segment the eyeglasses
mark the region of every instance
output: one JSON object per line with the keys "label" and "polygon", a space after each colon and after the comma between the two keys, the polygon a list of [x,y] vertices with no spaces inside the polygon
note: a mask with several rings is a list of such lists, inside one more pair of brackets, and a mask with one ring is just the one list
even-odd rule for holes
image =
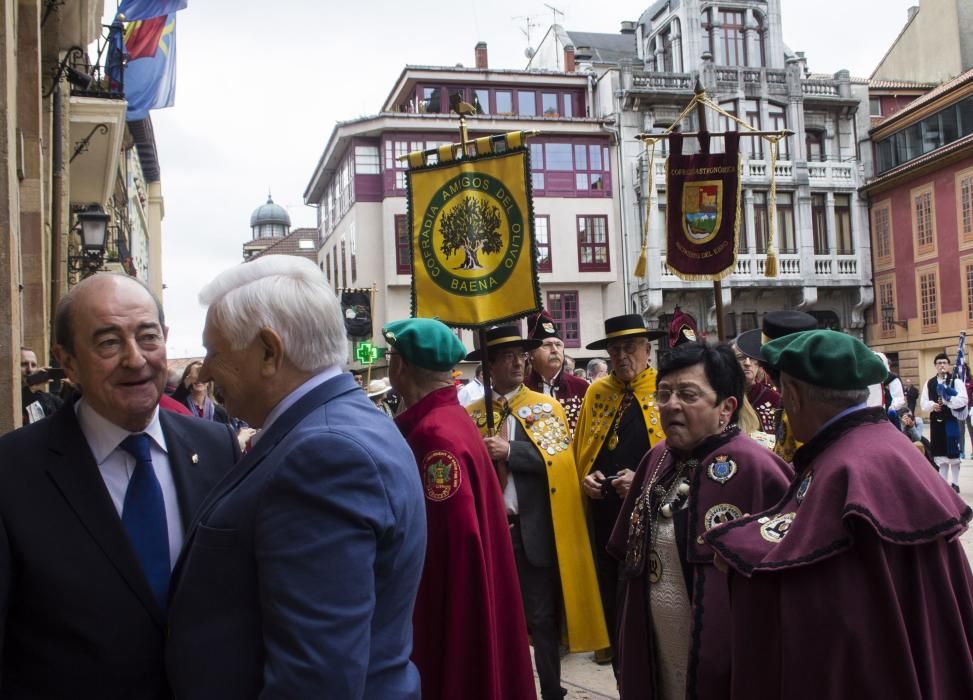
{"label": "eyeglasses", "polygon": [[529,356],[528,352],[517,352],[508,350],[500,352],[495,356],[495,361],[509,363],[517,360],[526,361]]}
{"label": "eyeglasses", "polygon": [[737,353],[735,356],[738,363],[742,364],[746,362],[752,363],[753,359],[748,356],[743,354]]}
{"label": "eyeglasses", "polygon": [[648,343],[645,339],[633,339],[625,341],[611,343],[607,345],[606,350],[609,355],[630,354],[634,353],[644,345]]}
{"label": "eyeglasses", "polygon": [[660,389],[655,392],[655,400],[658,405],[666,405],[674,395],[683,404],[688,405],[693,404],[703,398],[706,394],[696,389],[690,388],[681,388],[676,390],[664,389]]}

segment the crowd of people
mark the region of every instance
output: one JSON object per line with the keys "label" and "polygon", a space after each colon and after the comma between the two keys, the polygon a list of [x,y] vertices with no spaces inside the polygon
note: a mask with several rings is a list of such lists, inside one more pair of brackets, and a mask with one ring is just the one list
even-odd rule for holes
{"label": "crowd of people", "polygon": [[[638,313],[605,319],[603,336],[586,347],[607,356],[572,370],[558,324],[543,311],[527,324],[495,326],[471,354],[439,320],[410,317],[384,325],[388,379],[355,376],[345,368],[348,350],[340,304],[313,263],[297,257],[267,256],[220,274],[203,289],[205,359],[169,374],[164,308],[139,281],[101,272],[73,287],[56,308],[53,353],[65,377],[63,394],[44,391],[59,373],[40,369],[34,352],[23,351],[25,427],[0,438],[0,698],[342,698],[464,700],[528,700],[550,700],[562,699],[562,652],[586,652],[612,667],[622,700],[693,698],[957,698],[973,696],[973,576],[959,541],[973,514],[956,492],[970,387],[945,354],[921,390],[891,374],[887,361],[848,334],[818,329],[814,318],[797,310],[768,313],[761,326],[724,345],[704,342],[690,317],[676,310],[668,331],[649,329]],[[476,361],[475,378],[457,387],[457,365]],[[916,419],[916,405],[930,416],[928,439]]]}

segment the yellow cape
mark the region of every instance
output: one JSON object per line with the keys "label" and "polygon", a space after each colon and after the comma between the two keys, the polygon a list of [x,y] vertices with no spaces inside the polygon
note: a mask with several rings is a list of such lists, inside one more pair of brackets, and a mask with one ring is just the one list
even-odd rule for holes
{"label": "yellow cape", "polygon": [[789,419],[785,411],[782,415],[780,424],[777,431],[776,441],[773,450],[780,458],[789,463],[793,462],[794,452],[804,444],[797,441],[792,432],[789,425]]}
{"label": "yellow cape", "polygon": [[[576,472],[567,421],[562,406],[553,398],[530,390],[523,386],[509,402],[511,412],[546,462],[551,507],[567,630],[567,641],[570,652],[591,651],[608,647],[609,643],[583,508],[580,483],[575,477]],[[469,406],[468,410],[482,435],[487,435],[484,402],[480,399]]]}
{"label": "yellow cape", "polygon": [[[594,382],[585,394],[575,432],[574,454],[580,480],[584,479],[591,469],[598,454],[612,427],[615,415],[621,403],[625,386],[613,373]],[[631,383],[635,398],[641,407],[649,442],[645,451],[665,438],[654,396],[656,389],[656,370],[650,367],[637,375]]]}

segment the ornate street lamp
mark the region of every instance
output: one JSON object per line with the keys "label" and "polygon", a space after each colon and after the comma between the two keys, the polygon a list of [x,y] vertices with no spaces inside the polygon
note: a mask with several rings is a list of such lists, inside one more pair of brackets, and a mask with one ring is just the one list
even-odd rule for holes
{"label": "ornate street lamp", "polygon": [[897,320],[895,318],[895,306],[889,303],[881,305],[882,319],[885,325],[889,326],[896,325],[908,330],[908,325],[907,321]]}
{"label": "ornate street lamp", "polygon": [[76,212],[77,227],[81,238],[81,250],[80,255],[68,257],[69,265],[73,271],[81,272],[82,279],[94,274],[102,267],[110,217],[99,204],[90,204],[86,209]]}

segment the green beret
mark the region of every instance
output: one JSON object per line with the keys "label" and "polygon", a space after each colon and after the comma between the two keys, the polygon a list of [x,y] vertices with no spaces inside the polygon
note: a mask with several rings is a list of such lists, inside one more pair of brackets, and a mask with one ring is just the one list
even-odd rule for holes
{"label": "green beret", "polygon": [[888,370],[880,359],[861,341],[845,333],[829,330],[814,330],[790,334],[764,344],[761,351],[768,364],[783,372],[816,386],[842,390],[864,389],[871,385],[882,383],[888,375]]}
{"label": "green beret", "polygon": [[383,327],[382,333],[388,345],[394,348],[410,364],[433,371],[449,371],[466,356],[466,348],[449,327],[437,320],[425,318],[410,318],[389,323]]}

